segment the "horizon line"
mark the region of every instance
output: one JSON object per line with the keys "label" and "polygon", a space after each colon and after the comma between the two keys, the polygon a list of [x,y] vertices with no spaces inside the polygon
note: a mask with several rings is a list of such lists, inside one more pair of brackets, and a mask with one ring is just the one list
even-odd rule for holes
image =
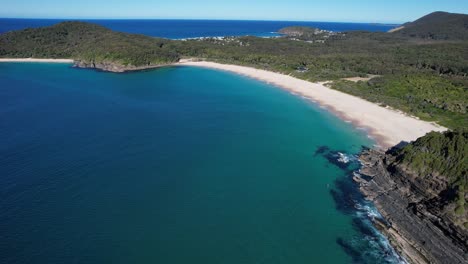
{"label": "horizon line", "polygon": [[301,20],[279,19],[252,19],[218,18],[136,18],[132,17],[124,18],[116,18],[94,17],[71,17],[67,18],[53,17],[6,17],[0,16],[0,19],[32,19],[55,20],[174,20],[209,21],[253,21],[292,22],[314,22],[337,23],[345,23],[368,24],[396,25],[401,25],[411,21],[401,22],[375,22],[353,21],[344,21],[322,20]]}

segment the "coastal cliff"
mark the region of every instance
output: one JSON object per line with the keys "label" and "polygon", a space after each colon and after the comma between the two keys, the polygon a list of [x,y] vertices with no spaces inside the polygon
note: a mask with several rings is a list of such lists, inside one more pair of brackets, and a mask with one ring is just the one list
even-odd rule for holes
{"label": "coastal cliff", "polygon": [[137,71],[156,68],[172,65],[173,64],[153,64],[149,63],[143,66],[125,65],[117,63],[110,61],[102,61],[98,62],[94,61],[76,60],[75,61],[73,66],[79,68],[86,68],[95,69],[108,72],[123,73],[121,72]]}
{"label": "coastal cliff", "polygon": [[[411,263],[468,263],[468,220],[465,208],[466,200],[465,188],[467,175],[468,133],[458,132],[452,132],[438,133],[432,132],[405,147],[391,149],[385,153],[377,150],[366,150],[359,156],[363,166],[359,174],[354,177],[366,199],[371,200],[383,216],[385,221],[374,220],[374,224],[387,236],[394,247],[403,257]],[[431,158],[437,152],[443,152],[439,159],[435,160]]]}

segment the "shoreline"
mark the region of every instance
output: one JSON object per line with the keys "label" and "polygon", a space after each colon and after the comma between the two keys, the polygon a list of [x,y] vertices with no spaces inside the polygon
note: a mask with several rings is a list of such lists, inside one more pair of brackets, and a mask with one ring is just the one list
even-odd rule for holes
{"label": "shoreline", "polygon": [[[324,108],[337,116],[345,122],[351,122],[356,129],[364,129],[366,134],[378,144],[373,147],[382,150],[396,145],[403,141],[413,141],[431,131],[444,131],[448,129],[434,123],[420,120],[395,109],[380,106],[361,98],[328,88],[325,82],[314,83],[279,73],[243,66],[203,61],[193,61],[189,59],[175,63],[139,69],[140,70],[163,67],[180,66],[200,67],[226,71],[258,80],[290,92]],[[414,253],[413,246],[408,243],[407,236],[403,235],[403,229],[394,223],[391,229],[373,221],[374,226],[388,239],[392,247],[405,259],[418,259],[419,253]],[[44,62],[67,63],[77,63],[73,60],[61,59],[0,59],[0,62]],[[383,216],[385,220],[389,220],[389,215],[378,202],[369,198]],[[357,182],[358,188],[364,196],[368,197],[361,187]]]}
{"label": "shoreline", "polygon": [[[208,68],[230,72],[265,82],[271,85],[284,89],[309,101],[323,107],[334,114],[339,118],[346,122],[351,122],[356,129],[363,129],[368,136],[375,141],[376,145],[373,147],[384,150],[397,145],[403,141],[408,142],[413,141],[431,131],[444,131],[448,129],[432,122],[425,121],[418,119],[400,111],[387,107],[383,107],[364,99],[329,88],[325,86],[326,82],[319,82],[315,83],[279,73],[250,67],[204,61],[195,61],[191,59],[183,59],[176,63],[160,65],[156,65],[117,70],[111,67],[103,67],[102,70],[113,72],[127,72],[165,67],[178,66],[191,66]],[[25,58],[0,58],[0,62],[32,62],[55,63],[67,63],[74,64],[75,67],[100,69],[102,68],[91,67],[87,65],[80,65],[80,61],[76,61],[72,59],[47,59]]]}
{"label": "shoreline", "polygon": [[138,71],[149,70],[164,67],[173,66],[175,63],[153,65],[141,66],[122,66],[117,64],[109,63],[86,63],[81,60],[67,59],[53,59],[31,58],[0,58],[0,63],[4,62],[5,63],[56,63],[73,64],[73,67],[77,68],[90,69],[94,69],[100,71],[118,73],[134,72]]}
{"label": "shoreline", "polygon": [[173,65],[202,67],[226,71],[253,78],[284,89],[322,106],[336,115],[341,119],[345,121],[349,121],[357,128],[363,128],[370,137],[375,140],[377,144],[377,148],[384,149],[395,146],[403,141],[408,142],[413,141],[431,131],[444,131],[448,129],[432,122],[424,121],[408,115],[400,111],[378,105],[361,98],[331,89],[325,86],[325,82],[314,83],[296,78],[291,76],[264,70],[249,67],[203,61],[180,60],[180,62]]}
{"label": "shoreline", "polygon": [[431,205],[445,203],[447,198],[439,197],[433,198],[430,193],[423,191],[425,183],[435,187],[439,181],[435,180],[423,183],[414,178],[413,172],[405,170],[403,166],[395,164],[396,156],[376,150],[364,150],[359,157],[362,166],[358,173],[354,174],[353,179],[366,200],[372,202],[385,221],[376,218],[372,221],[374,225],[389,241],[398,254],[410,263],[465,263],[467,259],[466,252],[467,248],[466,241],[467,234],[453,222],[453,220],[444,210]]}
{"label": "shoreline", "polygon": [[0,58],[0,62],[32,62],[59,63],[74,63],[74,60],[72,59],[47,59],[29,58]]}

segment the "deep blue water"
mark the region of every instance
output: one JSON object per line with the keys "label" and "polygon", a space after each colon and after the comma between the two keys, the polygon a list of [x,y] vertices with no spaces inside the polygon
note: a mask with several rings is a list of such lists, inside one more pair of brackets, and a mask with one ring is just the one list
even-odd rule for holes
{"label": "deep blue water", "polygon": [[[102,25],[113,30],[131,33],[136,33],[151,36],[175,39],[201,37],[234,36],[239,36],[250,35],[264,37],[278,36],[277,31],[283,27],[292,26],[305,26],[316,27],[327,30],[336,31],[367,30],[365,31],[387,31],[396,26],[387,24],[355,23],[319,22],[283,21],[241,21],[219,20],[80,20]],[[8,31],[34,27],[49,26],[64,21],[61,19],[0,19],[0,34]]]}
{"label": "deep blue water", "polygon": [[192,67],[172,67],[149,71],[120,74],[75,69],[65,64],[1,63],[0,71],[0,263],[246,263],[393,263],[397,261],[387,243],[368,221],[373,209],[363,201],[352,182],[350,173],[357,167],[355,162],[339,163],[339,152],[353,160],[353,155],[373,143],[365,134],[312,103],[273,86],[229,73]]}

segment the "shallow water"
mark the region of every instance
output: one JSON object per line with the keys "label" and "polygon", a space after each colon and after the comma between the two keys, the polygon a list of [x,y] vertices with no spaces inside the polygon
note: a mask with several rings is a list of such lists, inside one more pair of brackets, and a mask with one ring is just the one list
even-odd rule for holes
{"label": "shallow water", "polygon": [[355,165],[343,166],[333,158],[337,151],[349,155],[359,152],[361,147],[373,145],[366,135],[317,106],[288,92],[257,81],[225,72],[191,67],[173,67],[143,72],[119,74],[76,69],[60,64],[40,64],[2,63],[0,67],[0,263],[351,263],[380,263],[396,261],[384,246],[385,241],[370,225],[355,204],[359,202],[349,176]]}

